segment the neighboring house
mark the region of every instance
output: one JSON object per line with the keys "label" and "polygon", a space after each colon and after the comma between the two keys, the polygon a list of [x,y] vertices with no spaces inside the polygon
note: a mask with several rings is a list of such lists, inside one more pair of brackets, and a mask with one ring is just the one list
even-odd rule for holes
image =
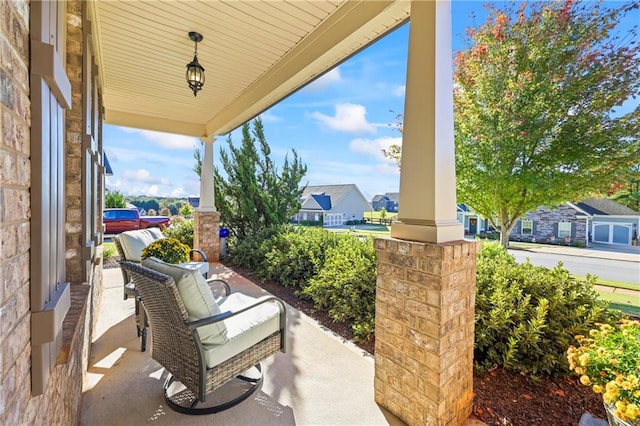
{"label": "neighboring house", "polygon": [[578,203],[572,203],[568,202],[554,209],[540,207],[534,212],[528,212],[524,218],[519,220],[510,234],[510,239],[521,240],[528,240],[540,242],[550,242],[565,241],[574,243],[581,242],[586,245],[590,242],[606,244],[627,245],[637,244],[640,214],[614,201],[607,199],[590,198]]}
{"label": "neighboring house", "polygon": [[200,197],[188,197],[187,200],[190,205],[195,209],[197,209],[199,206]]}
{"label": "neighboring house", "polygon": [[371,206],[362,193],[355,184],[338,185],[307,186],[304,191],[301,197],[301,207],[299,212],[291,219],[297,223],[307,222],[320,223],[325,227],[340,226],[351,220],[363,220],[364,216],[364,212],[371,210]]}
{"label": "neighboring house", "polygon": [[464,225],[463,226],[465,235],[477,235],[486,232],[491,228],[488,220],[472,210],[469,206],[462,203],[457,205],[457,220]]}
{"label": "neighboring house", "polygon": [[394,193],[377,194],[373,198],[371,204],[373,210],[378,211],[384,208],[388,212],[398,212],[398,207],[399,193]]}

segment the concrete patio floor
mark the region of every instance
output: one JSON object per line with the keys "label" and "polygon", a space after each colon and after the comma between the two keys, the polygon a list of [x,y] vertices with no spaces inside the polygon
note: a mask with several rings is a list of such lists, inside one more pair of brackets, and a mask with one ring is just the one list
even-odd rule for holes
{"label": "concrete patio floor", "polygon": [[[286,354],[279,353],[263,364],[265,373],[262,388],[246,401],[222,413],[204,416],[189,416],[177,413],[168,408],[163,398],[164,371],[150,356],[149,352],[140,352],[133,317],[133,300],[122,301],[122,277],[119,269],[106,269],[104,273],[104,289],[83,396],[81,418],[81,425],[136,425],[147,423],[162,425],[198,424],[247,425],[398,425],[403,423],[375,403],[373,386],[374,368],[373,357],[319,325],[312,319],[292,308],[288,307],[288,349]],[[216,274],[230,283],[233,289],[258,294],[264,291],[249,281],[220,265],[211,264]]]}

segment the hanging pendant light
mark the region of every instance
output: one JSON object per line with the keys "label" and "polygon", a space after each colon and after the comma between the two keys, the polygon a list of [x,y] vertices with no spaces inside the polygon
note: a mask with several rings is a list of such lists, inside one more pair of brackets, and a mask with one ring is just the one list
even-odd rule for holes
{"label": "hanging pendant light", "polygon": [[196,32],[189,32],[188,34],[190,39],[195,42],[195,49],[193,61],[187,64],[186,77],[187,82],[190,88],[193,90],[194,96],[197,96],[197,92],[202,89],[204,84],[205,80],[204,68],[199,64],[197,56],[197,43],[203,40],[203,36]]}

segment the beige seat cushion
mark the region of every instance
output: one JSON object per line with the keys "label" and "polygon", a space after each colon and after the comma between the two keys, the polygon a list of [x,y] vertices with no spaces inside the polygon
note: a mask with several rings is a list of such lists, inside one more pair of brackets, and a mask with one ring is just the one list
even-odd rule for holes
{"label": "beige seat cushion", "polygon": [[[225,320],[228,342],[223,345],[204,345],[206,351],[205,356],[208,369],[214,367],[247,349],[276,332],[280,330],[280,309],[276,303],[264,303],[254,308]],[[235,311],[253,303],[257,300],[250,296],[236,292],[220,300],[219,307],[222,312]]]}
{"label": "beige seat cushion", "polygon": [[141,260],[142,250],[151,243],[159,239],[165,238],[159,228],[150,228],[148,229],[136,230],[123,232],[115,237],[119,241],[125,255],[127,261],[140,262]]}
{"label": "beige seat cushion", "polygon": [[[144,266],[173,278],[188,314],[189,321],[193,321],[209,317],[221,313],[220,309],[206,281],[197,269],[191,270],[178,265],[170,264],[162,261],[154,257],[146,258],[142,263]],[[211,324],[198,328],[198,334],[203,345],[219,345],[228,341],[226,324],[222,321],[218,323]]]}

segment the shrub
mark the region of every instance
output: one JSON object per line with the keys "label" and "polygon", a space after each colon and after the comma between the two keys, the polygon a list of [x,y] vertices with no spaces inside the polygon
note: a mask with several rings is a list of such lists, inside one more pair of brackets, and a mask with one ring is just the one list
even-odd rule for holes
{"label": "shrub", "polygon": [[269,240],[280,233],[294,229],[291,225],[283,225],[261,229],[253,235],[248,236],[241,240],[231,238],[227,239],[228,245],[229,260],[237,266],[251,270],[255,272],[264,267],[263,264],[266,254],[269,248]]}
{"label": "shrub", "polygon": [[103,251],[103,260],[106,261],[116,256],[116,251],[115,247],[111,246],[107,246],[109,247],[105,247]]}
{"label": "shrub", "polygon": [[376,256],[371,237],[353,237],[347,234],[338,235],[338,244],[328,248],[324,265],[319,274],[311,279],[309,284],[301,293],[312,299],[317,308],[327,311],[331,318],[339,322],[352,321],[355,340],[366,340],[370,338],[374,330],[376,275]]}
{"label": "shrub", "polygon": [[607,303],[600,300],[592,287],[597,277],[588,274],[585,282],[573,278],[560,262],[554,269],[533,266],[529,263],[517,264],[513,257],[495,243],[484,243],[478,259],[475,334],[475,361],[480,368],[495,364],[524,373],[566,373],[568,369],[565,353],[571,342],[572,335],[585,333],[598,322],[611,322],[617,320],[617,313],[607,309]]}
{"label": "shrub", "polygon": [[259,278],[273,280],[284,286],[291,286],[301,289],[307,285],[310,279],[318,274],[325,261],[325,256],[328,248],[337,244],[337,235],[320,228],[298,228],[288,230],[275,235],[268,243],[262,244],[265,252],[263,265],[256,271]]}
{"label": "shrub", "polygon": [[178,217],[174,217],[172,221],[171,225],[162,232],[167,237],[175,238],[190,248],[194,247],[194,224],[193,219],[182,219]]}
{"label": "shrub", "polygon": [[142,260],[143,260],[149,257],[155,257],[169,263],[175,264],[184,263],[189,260],[190,248],[175,238],[165,238],[154,241],[142,250]]}

